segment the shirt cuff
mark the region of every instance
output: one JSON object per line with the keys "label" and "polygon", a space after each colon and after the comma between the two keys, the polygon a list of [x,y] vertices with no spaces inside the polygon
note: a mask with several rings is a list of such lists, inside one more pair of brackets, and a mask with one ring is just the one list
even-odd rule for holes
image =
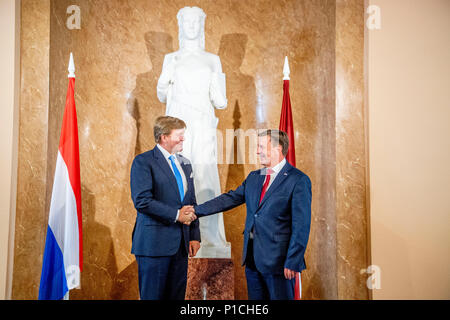
{"label": "shirt cuff", "polygon": [[179,210],[177,210],[177,216],[176,214],[175,224],[178,220],[179,214]]}

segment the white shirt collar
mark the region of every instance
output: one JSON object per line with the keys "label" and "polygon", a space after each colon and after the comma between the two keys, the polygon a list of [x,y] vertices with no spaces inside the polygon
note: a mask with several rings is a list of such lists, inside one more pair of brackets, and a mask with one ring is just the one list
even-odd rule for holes
{"label": "white shirt collar", "polygon": [[278,164],[271,168],[275,173],[276,174],[278,174],[284,166],[286,164],[286,160],[284,157],[283,160],[278,163]]}
{"label": "white shirt collar", "polygon": [[[159,144],[157,144],[157,146],[162,153],[166,159],[170,159],[169,158],[171,155],[166,149]],[[175,156],[176,158],[176,155]]]}

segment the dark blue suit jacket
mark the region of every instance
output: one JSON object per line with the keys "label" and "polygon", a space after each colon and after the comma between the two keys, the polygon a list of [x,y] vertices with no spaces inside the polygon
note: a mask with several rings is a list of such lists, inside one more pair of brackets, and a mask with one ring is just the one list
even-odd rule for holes
{"label": "dark blue suit jacket", "polygon": [[146,256],[167,256],[174,255],[180,247],[181,236],[183,231],[185,246],[188,253],[189,241],[194,240],[200,241],[200,232],[198,218],[188,226],[175,221],[178,209],[185,205],[191,205],[196,204],[195,190],[192,175],[192,167],[188,159],[178,155],[177,156],[186,177],[188,187],[183,201],[181,201],[175,176],[161,151],[156,146],[154,149],[136,156],[132,164],[130,181],[131,187],[131,196],[137,212],[137,216],[132,237],[132,254]]}
{"label": "dark blue suit jacket", "polygon": [[250,232],[254,227],[254,260],[258,271],[264,274],[284,274],[284,267],[299,272],[306,268],[304,256],[309,236],[311,216],[311,182],[308,176],[287,162],[280,171],[266,193],[261,203],[259,201],[265,177],[263,169],[251,172],[243,183],[235,190],[230,191],[200,205],[195,206],[196,215],[200,217],[228,210],[245,203],[247,208],[247,213],[244,234],[244,242],[242,260],[243,265],[245,261]]}

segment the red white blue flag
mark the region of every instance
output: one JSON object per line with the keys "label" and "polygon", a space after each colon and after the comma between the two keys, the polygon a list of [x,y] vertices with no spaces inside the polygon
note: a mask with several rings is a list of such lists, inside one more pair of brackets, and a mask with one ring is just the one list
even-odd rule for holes
{"label": "red white blue flag", "polygon": [[[82,269],[82,221],[79,148],[77,120],[74,96],[75,76],[72,71],[69,75],[69,81],[60,139],[56,164],[45,247],[39,292],[39,300],[54,300],[63,299],[69,290],[80,286],[80,273]],[[72,53],[68,69],[74,71]]]}

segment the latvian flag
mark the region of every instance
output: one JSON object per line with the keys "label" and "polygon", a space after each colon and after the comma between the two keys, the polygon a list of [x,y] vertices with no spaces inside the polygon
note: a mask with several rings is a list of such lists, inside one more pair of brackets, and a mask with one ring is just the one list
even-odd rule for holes
{"label": "latvian flag", "polygon": [[[290,73],[289,65],[287,56],[286,55],[283,71],[284,76],[283,81],[283,95],[282,108],[280,118],[279,130],[281,130],[287,133],[290,141],[287,156],[286,154],[286,159],[292,166],[296,167],[294,135],[292,112],[289,89]],[[295,277],[294,300],[301,300],[302,289],[301,284],[301,274],[296,272]]]}
{"label": "latvian flag", "polygon": [[80,286],[80,272],[82,268],[82,223],[79,150],[77,120],[74,96],[74,87],[75,79],[72,53],[69,64],[69,81],[58,152],[55,171],[45,248],[40,282],[39,295],[39,300],[54,300],[63,299],[70,290]]}

